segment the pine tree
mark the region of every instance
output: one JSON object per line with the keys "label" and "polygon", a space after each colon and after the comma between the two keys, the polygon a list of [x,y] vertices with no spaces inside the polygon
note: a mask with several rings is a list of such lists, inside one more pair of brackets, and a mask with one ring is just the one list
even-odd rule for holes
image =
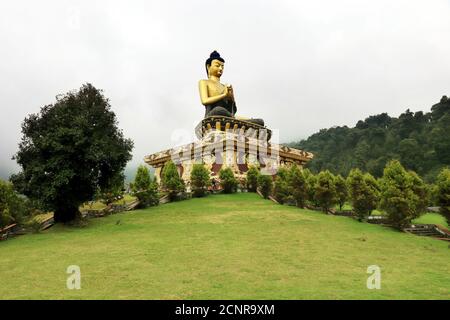
{"label": "pine tree", "polygon": [[342,211],[342,207],[343,207],[348,198],[348,189],[346,181],[341,175],[337,175],[335,181],[336,190],[337,194],[337,201],[339,205],[339,210]]}
{"label": "pine tree", "polygon": [[308,201],[313,205],[317,207],[319,205],[318,204],[315,198],[315,193],[317,181],[317,176],[316,176],[308,169],[303,169],[303,174],[305,177],[307,183],[307,187]]}
{"label": "pine tree", "polygon": [[365,175],[364,173],[364,182],[367,188],[365,195],[366,206],[367,214],[371,215],[372,211],[376,209],[378,207],[380,198],[380,189],[379,185],[377,181],[370,173],[366,173]]}
{"label": "pine tree", "polygon": [[258,168],[255,166],[250,166],[247,172],[247,180],[246,182],[248,191],[251,192],[256,192],[258,184],[257,186],[257,184],[259,175],[260,175]]}
{"label": "pine tree", "polygon": [[297,165],[293,165],[289,168],[288,177],[289,192],[293,197],[297,206],[302,208],[305,207],[306,202],[308,198],[307,182],[303,172],[299,169]]}
{"label": "pine tree", "polygon": [[146,166],[140,165],[137,170],[137,171],[132,187],[133,195],[137,197],[139,201],[139,207],[144,208],[150,206],[154,206],[159,204],[159,200],[158,185],[156,181],[156,177],[152,180],[149,172]]}
{"label": "pine tree", "polygon": [[274,198],[281,204],[282,204],[288,201],[291,195],[289,191],[288,176],[288,170],[284,167],[280,167],[277,171],[273,187]]}
{"label": "pine tree", "polygon": [[273,181],[272,176],[268,175],[261,174],[259,175],[258,176],[258,180],[257,185],[258,183],[258,189],[265,199],[268,199],[272,191],[273,187]]}
{"label": "pine tree", "polygon": [[151,183],[151,179],[150,174],[147,167],[143,165],[140,165],[137,170],[133,184],[133,187],[134,191],[139,191],[146,190],[150,187]]}
{"label": "pine tree", "polygon": [[366,218],[377,207],[379,200],[379,189],[378,184],[374,177],[368,173],[364,174],[358,169],[353,169],[350,173],[347,182],[349,190],[350,200],[351,200],[353,209],[360,221]]}
{"label": "pine tree", "polygon": [[317,202],[324,212],[328,213],[329,209],[335,205],[337,200],[337,196],[333,173],[329,172],[331,171],[326,170],[319,173],[317,177],[317,181],[315,191],[315,198]]}
{"label": "pine tree", "polygon": [[190,176],[191,184],[191,188],[194,196],[197,197],[201,197],[205,196],[209,186],[211,185],[211,182],[209,172],[203,164],[194,164],[191,173],[191,178]]}
{"label": "pine tree", "polygon": [[169,198],[172,201],[177,199],[178,194],[185,191],[185,183],[181,178],[174,163],[170,160],[165,164],[162,172],[161,183],[163,189],[168,192]]}
{"label": "pine tree", "polygon": [[233,171],[228,167],[224,168],[222,168],[219,172],[219,177],[221,185],[223,189],[224,193],[233,193],[237,191],[238,182],[235,177]]}

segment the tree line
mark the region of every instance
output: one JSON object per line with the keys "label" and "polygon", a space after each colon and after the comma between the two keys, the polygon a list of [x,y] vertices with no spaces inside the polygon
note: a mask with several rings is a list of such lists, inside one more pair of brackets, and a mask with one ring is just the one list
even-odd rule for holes
{"label": "tree line", "polygon": [[413,112],[408,109],[397,118],[391,117],[386,113],[370,116],[364,120],[358,121],[355,127],[339,126],[321,130],[304,140],[289,144],[289,146],[306,150],[315,153],[314,159],[307,164],[307,168],[316,173],[321,171],[328,170],[336,174],[347,176],[352,168],[356,168],[369,173],[377,178],[382,176],[384,168],[391,159],[398,159],[406,169],[415,171],[424,178],[425,182],[433,182],[442,168],[450,164],[450,100],[447,96],[443,96],[440,101],[432,106],[430,112],[417,111]]}
{"label": "tree line", "polygon": [[[301,169],[295,165],[280,167],[275,176],[261,174],[257,167],[250,166],[246,179],[238,180],[229,166],[219,170],[218,182],[222,193],[234,193],[239,189],[243,191],[258,192],[265,198],[272,198],[281,204],[289,204],[304,208],[318,208],[329,214],[336,205],[341,211],[346,203],[350,203],[353,211],[360,221],[364,221],[376,209],[382,210],[392,225],[400,229],[409,226],[412,220],[423,214],[427,206],[438,205],[442,213],[450,224],[450,169],[446,168],[442,169],[438,176],[435,184],[427,184],[413,171],[406,170],[398,160],[391,160],[384,169],[382,177],[377,179],[369,173],[356,168],[351,170],[346,178],[326,170],[314,175],[309,169]],[[130,184],[131,194],[138,198],[141,208],[158,205],[162,195],[167,195],[170,202],[193,197],[204,197],[211,193],[211,187],[214,181],[205,165],[200,163],[193,165],[190,177],[190,193],[186,193],[187,186],[179,174],[175,164],[170,160],[162,169],[160,185],[155,177],[151,178],[149,171],[144,164],[138,167],[134,181]],[[13,222],[22,223],[25,217],[33,215],[36,203],[17,193],[11,183],[0,181],[0,228]],[[98,193],[96,199],[107,203],[122,196],[125,191],[123,178],[113,193]]]}
{"label": "tree line", "polygon": [[248,173],[247,180],[249,191],[259,190],[264,198],[272,198],[281,204],[288,204],[297,206],[301,208],[320,208],[325,212],[329,214],[336,205],[341,210],[347,202],[351,204],[353,211],[361,222],[366,219],[376,209],[382,210],[391,225],[401,229],[410,225],[412,220],[423,214],[428,206],[438,205],[443,216],[450,222],[450,169],[446,168],[442,169],[438,175],[435,184],[428,184],[414,171],[406,170],[398,160],[392,160],[385,166],[381,178],[376,178],[368,172],[364,172],[357,168],[352,169],[346,178],[334,174],[327,170],[314,174],[308,169],[301,170],[295,165],[280,168],[274,179],[270,176],[260,174],[257,168],[251,168]]}
{"label": "tree line", "polygon": [[[346,203],[350,203],[353,211],[360,221],[364,221],[377,209],[382,210],[391,224],[400,229],[409,226],[412,220],[424,214],[427,207],[434,205],[440,206],[440,211],[450,224],[450,169],[444,167],[438,175],[435,184],[428,184],[414,171],[406,170],[398,160],[391,160],[385,167],[381,178],[376,178],[368,172],[364,172],[357,168],[352,169],[346,178],[334,174],[327,170],[314,174],[308,169],[300,169],[297,165],[284,166],[279,168],[275,176],[261,174],[259,169],[255,166],[250,166],[245,180],[238,180],[231,169],[227,167],[219,170],[219,182],[223,193],[235,193],[238,188],[249,192],[258,192],[265,198],[272,198],[281,204],[289,204],[304,208],[319,208],[328,213],[337,205],[341,211]],[[176,200],[180,198],[180,194],[186,191],[186,185],[179,175],[174,162],[168,162],[163,169],[159,189],[169,195],[170,200]],[[207,195],[212,182],[208,169],[202,163],[193,165],[190,178],[191,195],[195,197],[202,197]],[[138,171],[135,181],[138,180],[139,172],[148,170],[142,166]],[[154,179],[154,193],[158,192],[158,186]]]}

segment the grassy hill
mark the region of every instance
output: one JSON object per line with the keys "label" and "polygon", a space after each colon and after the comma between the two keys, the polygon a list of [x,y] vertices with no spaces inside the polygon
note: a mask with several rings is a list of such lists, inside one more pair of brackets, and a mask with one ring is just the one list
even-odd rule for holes
{"label": "grassy hill", "polygon": [[[317,212],[277,205],[254,194],[212,195],[203,199],[196,199],[90,220],[89,226],[81,229],[57,226],[41,234],[27,235],[0,243],[0,298],[53,299],[124,299],[128,298],[147,299],[373,299],[450,299],[450,248],[447,242],[400,233],[391,229],[359,222],[344,217],[330,216]],[[81,290],[67,290],[66,285],[68,265],[78,265],[81,269]],[[381,266],[381,290],[368,290],[366,287],[368,265]]]}

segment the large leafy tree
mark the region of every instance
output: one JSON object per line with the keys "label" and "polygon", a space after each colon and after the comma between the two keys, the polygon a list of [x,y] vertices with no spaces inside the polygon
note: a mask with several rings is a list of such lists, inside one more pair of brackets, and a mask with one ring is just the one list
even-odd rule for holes
{"label": "large leafy tree", "polygon": [[92,199],[97,189],[107,189],[116,181],[117,175],[121,175],[126,164],[131,158],[133,142],[124,138],[122,131],[118,128],[115,114],[112,110],[108,99],[104,97],[103,93],[90,84],[85,84],[77,91],[71,92],[58,96],[55,103],[41,108],[40,113],[29,115],[22,124],[23,137],[15,158],[22,169],[20,173],[10,177],[18,190],[31,198],[38,199],[43,208],[54,212],[55,222],[68,222],[75,219],[79,214],[79,206],[84,202]]}

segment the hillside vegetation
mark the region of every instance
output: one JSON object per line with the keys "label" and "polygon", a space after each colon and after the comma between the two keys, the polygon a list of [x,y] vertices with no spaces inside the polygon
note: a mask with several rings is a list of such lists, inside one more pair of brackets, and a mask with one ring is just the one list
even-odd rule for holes
{"label": "hillside vegetation", "polygon": [[428,182],[432,182],[441,168],[450,165],[450,99],[443,95],[439,103],[434,104],[431,108],[431,112],[425,112],[421,111],[413,112],[408,109],[397,118],[390,116],[386,113],[372,116],[358,122],[355,127],[339,126],[321,130],[305,140],[289,144],[293,147],[302,149],[315,153],[315,158],[306,166],[315,173],[328,169],[335,174],[347,175],[352,168],[357,168],[370,173],[376,177],[380,177],[387,162],[392,159],[398,159],[407,169],[415,171]]}

